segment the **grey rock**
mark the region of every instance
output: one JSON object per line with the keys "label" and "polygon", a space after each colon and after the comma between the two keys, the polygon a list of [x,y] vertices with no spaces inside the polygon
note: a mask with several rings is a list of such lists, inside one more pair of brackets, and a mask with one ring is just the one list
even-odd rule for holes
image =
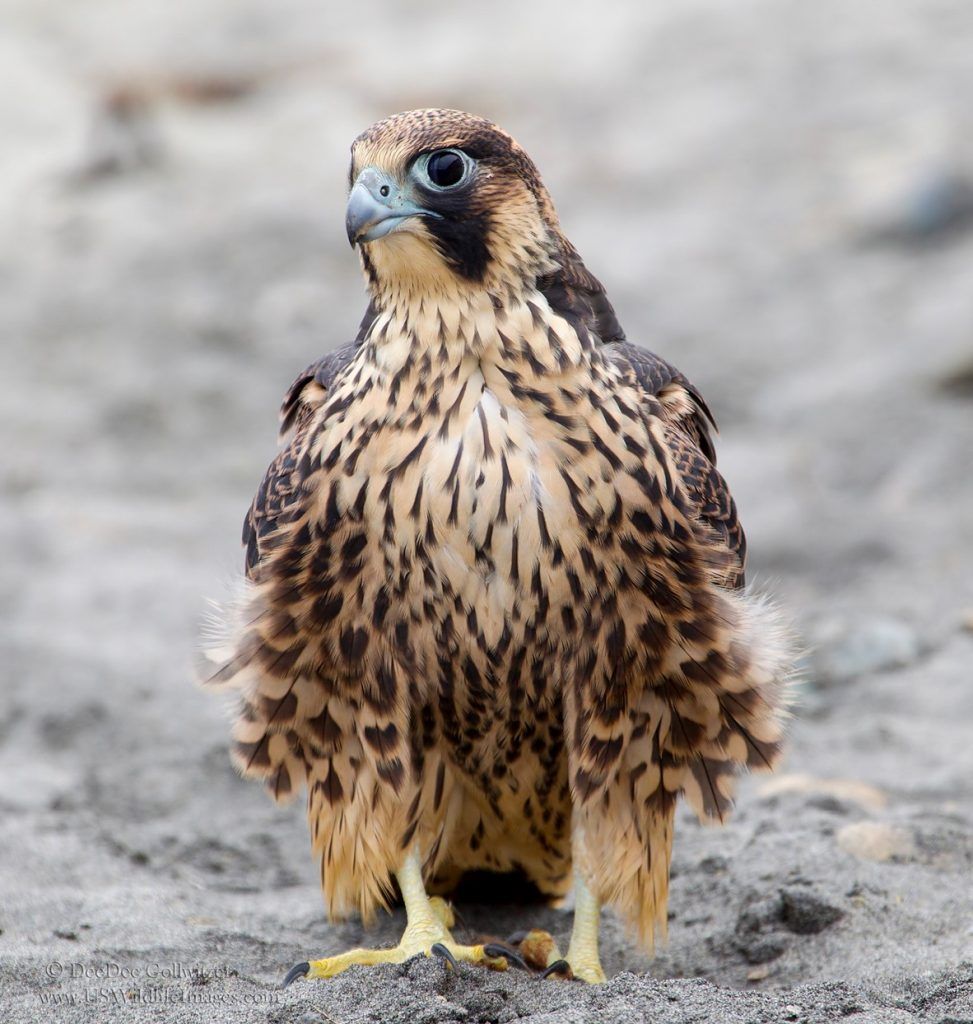
{"label": "grey rock", "polygon": [[813,891],[809,891],[802,888],[786,888],[781,890],[781,920],[787,929],[796,934],[806,935],[819,933],[843,917],[844,911]]}
{"label": "grey rock", "polygon": [[847,620],[831,618],[820,623],[811,633],[813,647],[812,668],[816,682],[831,685],[857,679],[865,675],[888,669],[905,667],[915,662],[922,652],[921,640],[913,627],[897,618],[876,615],[858,617]]}
{"label": "grey rock", "polygon": [[964,171],[945,168],[940,168],[924,173],[911,182],[882,222],[875,224],[866,235],[871,242],[906,246],[924,246],[939,242],[973,227],[973,179]]}

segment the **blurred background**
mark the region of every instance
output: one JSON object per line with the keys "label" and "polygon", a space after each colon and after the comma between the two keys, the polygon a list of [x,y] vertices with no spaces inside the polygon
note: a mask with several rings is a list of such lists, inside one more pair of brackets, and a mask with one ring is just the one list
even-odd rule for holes
{"label": "blurred background", "polygon": [[[720,457],[750,536],[752,578],[779,597],[807,642],[806,676],[784,791],[761,791],[723,839],[685,822],[675,867],[694,887],[728,885],[729,918],[679,928],[655,973],[705,974],[738,983],[839,976],[860,972],[846,890],[862,870],[887,895],[891,924],[871,903],[866,925],[901,935],[881,947],[887,965],[915,961],[906,933],[950,962],[970,946],[968,874],[973,854],[973,110],[973,6],[963,0],[768,0],[522,5],[509,0],[467,9],[422,1],[352,4],[251,0],[133,3],[128,0],[4,0],[0,8],[0,713],[1,948],[22,964],[44,949],[95,941],[119,951],[158,942],[181,948],[225,920],[258,979],[288,965],[308,942],[338,943],[323,921],[300,810],[280,811],[230,772],[220,701],[194,689],[190,665],[205,597],[222,597],[243,563],[237,541],[243,514],[275,446],[276,408],[292,378],[323,352],[353,337],[365,304],[359,269],[343,233],[348,146],[361,129],[389,113],[418,106],[454,106],[487,115],[509,130],[535,159],[557,204],[564,229],[606,288],[630,337],[673,362],[702,388],[722,428]],[[782,878],[797,871],[847,918],[841,926],[800,943],[777,921],[783,949],[753,952],[737,894],[752,882],[742,852],[770,830],[766,853]],[[833,838],[860,818],[879,829],[893,852],[859,861]],[[889,861],[916,872],[905,886],[928,901],[897,906]],[[692,872],[715,850],[726,862],[707,881]],[[838,776],[864,786],[857,801],[824,781]],[[641,963],[620,945],[609,966]],[[843,871],[840,895],[829,891],[823,875]],[[277,937],[259,953],[245,931]],[[797,844],[783,823],[800,820],[807,832]]]}

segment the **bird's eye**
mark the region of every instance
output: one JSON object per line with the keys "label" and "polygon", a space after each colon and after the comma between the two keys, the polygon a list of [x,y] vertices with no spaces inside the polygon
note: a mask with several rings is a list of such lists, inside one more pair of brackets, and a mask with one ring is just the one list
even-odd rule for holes
{"label": "bird's eye", "polygon": [[454,149],[449,149],[433,152],[426,158],[424,168],[424,175],[433,186],[438,189],[451,189],[465,181],[472,169],[472,161],[464,152]]}

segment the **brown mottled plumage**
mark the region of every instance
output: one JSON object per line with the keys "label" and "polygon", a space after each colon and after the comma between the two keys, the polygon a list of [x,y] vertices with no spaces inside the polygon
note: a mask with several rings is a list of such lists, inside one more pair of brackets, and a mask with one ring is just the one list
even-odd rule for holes
{"label": "brown mottled plumage", "polygon": [[[770,767],[779,753],[788,656],[771,610],[743,589],[745,543],[732,498],[715,465],[709,412],[695,387],[662,359],[627,342],[602,287],[561,233],[552,202],[529,158],[510,137],[483,119],[454,111],[429,110],[397,115],[370,128],[353,145],[351,182],[366,180],[377,203],[379,179],[422,208],[379,238],[358,238],[371,301],[357,339],[309,368],[293,385],[282,411],[289,438],[262,482],[244,526],[249,585],[229,651],[212,681],[240,688],[243,699],[235,730],[237,764],[285,800],[307,784],[309,824],[331,913],[370,912],[387,901],[405,851],[417,851],[426,881],[453,880],[468,869],[520,870],[552,897],[565,893],[573,869],[596,899],[613,904],[648,943],[664,928],[674,805],[683,793],[702,819],[722,821],[730,806],[734,777],[741,769]],[[469,181],[437,191],[422,174],[426,154],[446,149],[466,154]]]}

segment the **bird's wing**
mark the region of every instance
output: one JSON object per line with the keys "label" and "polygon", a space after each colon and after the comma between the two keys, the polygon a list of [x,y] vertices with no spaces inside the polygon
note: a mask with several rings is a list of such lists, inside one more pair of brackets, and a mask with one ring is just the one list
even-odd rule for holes
{"label": "bird's wing", "polygon": [[299,375],[289,389],[281,408],[281,435],[287,440],[267,470],[244,520],[242,538],[245,549],[245,573],[252,580],[271,535],[277,526],[285,522],[299,499],[303,473],[300,465],[301,453],[305,446],[305,433],[315,410],[323,404],[336,378],[352,361],[361,343],[357,340],[331,351]]}
{"label": "bird's wing", "polygon": [[615,894],[647,941],[656,927],[663,934],[673,807],[682,793],[702,821],[722,822],[731,809],[735,777],[743,770],[771,767],[780,753],[790,651],[772,608],[743,588],[745,543],[733,500],[715,465],[711,416],[695,387],[663,359],[626,342],[613,342],[598,349],[611,368],[597,408],[614,437],[600,436],[604,447],[615,441],[612,487],[618,496],[619,521],[606,540],[606,566],[620,585],[589,612],[590,629],[602,635],[582,649],[586,655],[565,694],[573,787],[589,866],[597,886]]}
{"label": "bird's wing", "polygon": [[686,377],[664,360],[650,351],[629,343],[621,342],[606,345],[603,351],[614,362],[633,376],[642,390],[660,401],[667,419],[666,438],[677,468],[698,517],[715,531],[721,542],[735,557],[740,569],[728,578],[728,585],[741,588],[745,581],[746,541],[734,500],[724,479],[716,467],[716,453],[711,433],[716,429],[714,419],[700,392]]}
{"label": "bird's wing", "polygon": [[297,498],[302,476],[299,461],[304,442],[306,429],[314,411],[322,405],[338,376],[353,360],[376,316],[375,305],[370,302],[363,317],[355,340],[329,352],[299,375],[288,390],[280,410],[280,438],[286,442],[267,470],[244,520],[242,538],[245,551],[245,573],[252,580],[269,536],[277,525],[285,521]]}
{"label": "bird's wing", "polygon": [[[365,916],[388,900],[390,875],[419,827],[424,779],[414,759],[416,711],[407,679],[416,672],[414,650],[397,628],[394,650],[383,631],[390,598],[384,585],[383,547],[369,544],[363,515],[370,477],[346,472],[353,463],[342,430],[356,430],[349,405],[381,415],[387,411],[361,400],[373,382],[360,341],[333,352],[298,377],[284,402],[283,421],[292,433],[262,481],[244,526],[248,582],[207,654],[213,668],[204,679],[211,686],[240,692],[234,731],[233,761],[244,775],[262,780],[277,802],[291,800],[306,783],[313,849],[322,859],[322,882],[330,910],[340,916],[356,905]],[[366,609],[363,580],[378,581],[378,594]],[[425,766],[438,778],[436,752],[422,750]],[[359,422],[358,440],[372,424]]]}
{"label": "bird's wing", "polygon": [[562,239],[562,255],[558,271],[538,284],[553,310],[566,319],[579,331],[587,331],[602,343],[604,353],[648,396],[659,399],[667,416],[667,440],[686,489],[699,517],[716,532],[738,561],[739,571],[728,578],[728,583],[735,587],[743,586],[746,542],[733,500],[725,481],[716,468],[716,455],[712,437],[716,424],[701,394],[685,376],[654,353],[626,341],[624,332],[601,283],[587,268],[578,253],[566,239]]}

